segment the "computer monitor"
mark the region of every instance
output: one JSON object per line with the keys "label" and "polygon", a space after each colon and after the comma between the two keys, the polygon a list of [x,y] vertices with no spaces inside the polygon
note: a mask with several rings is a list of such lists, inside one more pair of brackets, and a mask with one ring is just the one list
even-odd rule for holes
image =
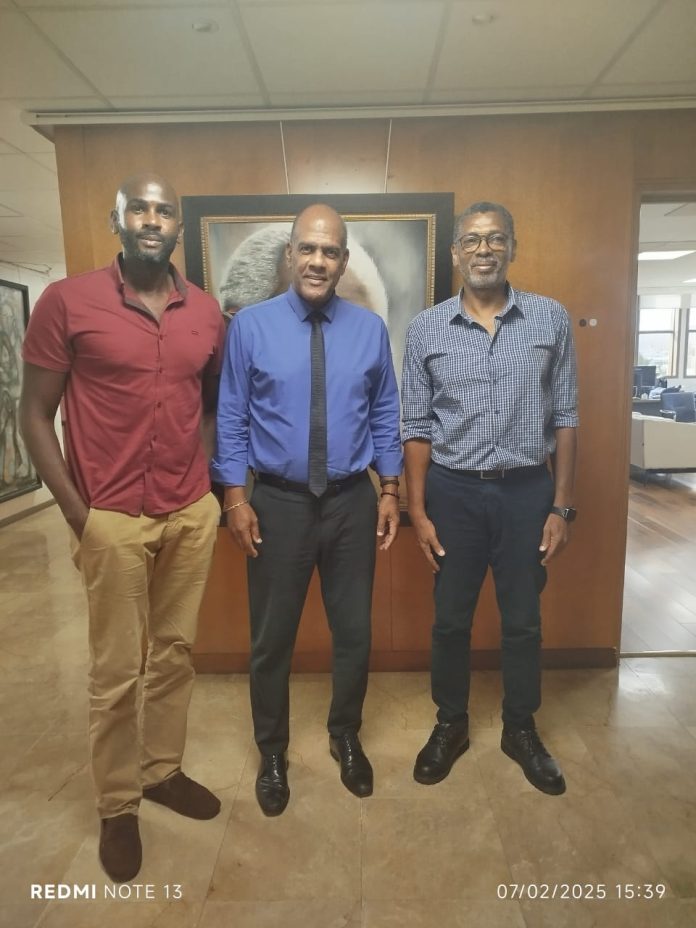
{"label": "computer monitor", "polygon": [[639,366],[634,366],[634,371],[633,386],[639,390],[645,389],[649,389],[655,386],[656,382],[656,365],[641,365]]}

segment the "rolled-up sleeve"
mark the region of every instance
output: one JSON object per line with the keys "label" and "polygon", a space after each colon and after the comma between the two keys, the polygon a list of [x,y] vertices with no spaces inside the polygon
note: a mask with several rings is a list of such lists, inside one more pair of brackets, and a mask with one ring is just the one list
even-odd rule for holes
{"label": "rolled-up sleeve", "polygon": [[551,428],[572,428],[578,426],[575,346],[569,319],[567,313],[563,310],[563,317],[558,331],[556,357],[551,376],[551,388],[552,410],[550,424]]}
{"label": "rolled-up sleeve", "polygon": [[423,439],[431,442],[433,389],[430,377],[424,362],[425,354],[413,322],[407,331],[405,352],[402,371],[402,434],[404,442],[413,439]]}
{"label": "rolled-up sleeve", "polygon": [[241,321],[238,316],[232,322],[227,333],[221,376],[217,415],[217,443],[210,470],[212,480],[227,486],[243,486],[246,481],[248,465],[249,427],[249,400],[250,390],[249,379],[250,361],[248,348],[244,343]]}

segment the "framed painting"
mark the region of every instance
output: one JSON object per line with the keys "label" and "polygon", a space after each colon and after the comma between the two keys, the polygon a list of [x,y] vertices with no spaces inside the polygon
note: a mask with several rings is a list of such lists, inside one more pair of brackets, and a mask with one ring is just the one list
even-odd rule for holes
{"label": "framed painting", "polygon": [[387,324],[398,378],[400,374],[406,330],[411,319],[421,310],[451,296],[451,266],[450,249],[454,201],[453,193],[422,193],[416,194],[373,194],[234,196],[182,197],[187,277],[217,298],[225,314],[231,315],[243,306],[260,302],[286,290],[289,284],[284,255],[294,217],[305,207],[319,201],[334,207],[347,222],[350,257],[347,269],[337,288],[338,295],[365,306],[382,316]]}
{"label": "framed painting", "polygon": [[28,287],[0,279],[0,503],[12,498],[34,490],[41,486],[41,482],[29,457],[18,427],[18,409],[22,383],[22,370],[21,347],[29,317]]}

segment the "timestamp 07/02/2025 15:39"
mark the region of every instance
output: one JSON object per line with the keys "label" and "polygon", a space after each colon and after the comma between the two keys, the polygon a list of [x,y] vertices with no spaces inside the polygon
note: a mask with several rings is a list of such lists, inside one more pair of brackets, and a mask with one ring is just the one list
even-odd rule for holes
{"label": "timestamp 07/02/2025 15:39", "polygon": [[574,882],[576,883],[500,883],[497,888],[497,897],[502,900],[549,900],[553,899],[570,900],[628,900],[643,899],[648,900],[661,899],[668,893],[665,883],[617,883],[611,884]]}

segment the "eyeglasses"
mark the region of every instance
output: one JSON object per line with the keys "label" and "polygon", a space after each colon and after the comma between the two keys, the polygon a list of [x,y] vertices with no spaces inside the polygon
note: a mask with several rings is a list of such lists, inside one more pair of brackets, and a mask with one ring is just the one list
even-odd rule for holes
{"label": "eyeglasses", "polygon": [[462,251],[466,253],[472,253],[478,250],[482,241],[485,241],[487,246],[494,251],[505,251],[510,241],[506,234],[495,232],[485,235],[481,235],[474,233],[468,234],[458,239],[458,243]]}

